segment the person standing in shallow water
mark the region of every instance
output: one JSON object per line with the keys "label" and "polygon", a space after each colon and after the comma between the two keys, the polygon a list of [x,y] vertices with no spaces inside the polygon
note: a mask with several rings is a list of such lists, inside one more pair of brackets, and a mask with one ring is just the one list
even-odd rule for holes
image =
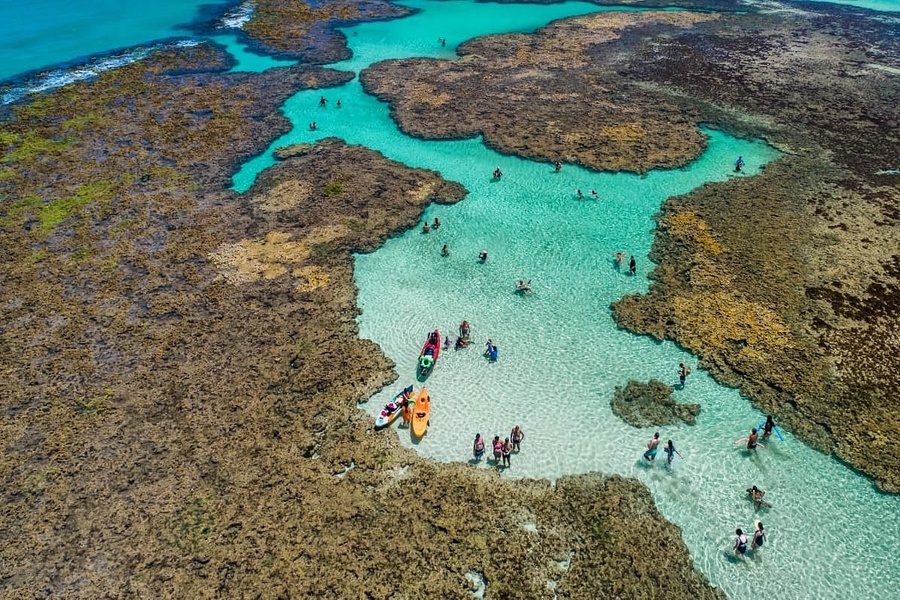
{"label": "person standing in shallow water", "polygon": [[506,438],[502,446],[501,452],[502,456],[503,466],[507,468],[511,468],[511,462],[512,444],[509,438]]}
{"label": "person standing in shallow water", "polygon": [[523,430],[521,429],[519,425],[515,425],[511,432],[510,438],[512,442],[512,449],[517,452],[521,451],[520,450],[520,444],[524,439],[525,435]]}
{"label": "person standing in shallow water", "polygon": [[495,462],[495,466],[499,469],[501,465],[502,448],[503,446],[499,436],[495,436],[492,443],[493,456]]}
{"label": "person standing in shallow water", "polygon": [[629,271],[631,275],[635,275],[636,273],[636,262],[634,257],[633,254],[630,258],[629,265]]}
{"label": "person standing in shallow water", "polygon": [[649,441],[647,446],[648,450],[643,454],[644,459],[653,462],[658,451],[659,439],[659,432],[655,432],[653,438]]}
{"label": "person standing in shallow water", "polygon": [[690,368],[683,364],[684,363],[679,363],[679,376],[680,384],[681,388],[684,388],[687,374],[690,374]]}
{"label": "person standing in shallow water", "polygon": [[737,528],[735,532],[737,537],[736,538],[734,546],[734,551],[737,555],[742,556],[746,555],[748,541],[746,536],[743,532],[741,528]]}
{"label": "person standing in shallow water", "polygon": [[676,454],[683,458],[681,454],[677,450],[674,446],[672,441],[668,440],[664,451],[667,455],[667,464],[671,466],[672,463]]}
{"label": "person standing in shallow water", "polygon": [[754,533],[752,542],[751,549],[755,550],[759,548],[764,544],[765,538],[765,534],[764,527],[761,521],[757,520],[755,523],[756,529]]}
{"label": "person standing in shallow water", "polygon": [[481,433],[477,433],[474,440],[473,449],[473,455],[476,462],[479,462],[484,454],[484,441],[480,434]]}

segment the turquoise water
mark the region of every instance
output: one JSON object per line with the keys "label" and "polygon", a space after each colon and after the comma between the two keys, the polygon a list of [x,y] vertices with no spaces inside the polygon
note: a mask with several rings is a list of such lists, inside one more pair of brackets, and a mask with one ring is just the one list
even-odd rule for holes
{"label": "turquoise water", "polygon": [[[677,399],[704,406],[697,425],[663,428],[663,439],[673,439],[683,456],[671,469],[638,461],[651,432],[631,428],[611,414],[608,402],[614,387],[632,379],[660,378],[674,384],[678,362],[696,363],[675,345],[617,331],[607,305],[624,294],[646,290],[654,215],[664,198],[728,176],[735,155],[745,156],[748,177],[778,154],[770,148],[709,131],[709,150],[687,169],[638,176],[593,173],[568,165],[558,174],[548,165],[497,155],[477,141],[425,142],[402,136],[389,119],[387,106],[366,95],[355,80],[339,88],[298,93],[283,106],[297,128],[272,146],[333,136],[369,146],[409,165],[434,169],[464,184],[472,193],[457,206],[431,207],[424,218],[440,217],[444,226],[427,236],[415,230],[391,240],[376,253],[357,257],[361,335],[376,341],[397,364],[400,380],[365,406],[373,415],[385,399],[413,380],[415,361],[426,331],[436,327],[453,334],[461,319],[469,319],[478,345],[491,336],[500,348],[500,361],[487,364],[477,347],[443,354],[428,384],[434,399],[432,427],[417,448],[422,454],[446,461],[468,460],[473,433],[507,435],[513,424],[521,424],[528,436],[505,477],[554,477],[593,470],[637,477],[649,487],[663,515],[680,526],[696,565],[733,598],[895,598],[900,572],[893,559],[900,548],[900,497],[879,494],[868,480],[832,459],[807,448],[790,435],[750,457],[732,444],[763,418],[746,401],[696,368]],[[201,1],[185,0],[152,3],[152,9],[101,0],[77,3],[41,1],[0,6],[0,54],[4,59],[0,77],[178,33],[172,26],[192,20]],[[452,57],[457,44],[473,36],[497,32],[533,30],[553,19],[598,10],[593,5],[509,6],[416,0],[405,4],[423,9],[417,16],[345,29],[355,57],[335,67],[357,71],[374,60],[411,56]],[[752,528],[755,513],[742,491],[753,483],[767,490],[774,509],[759,514],[770,533],[769,545],[752,560],[734,561],[729,552],[734,527]],[[237,70],[260,70],[281,62],[244,52],[233,36],[215,37],[238,57]],[[247,190],[258,172],[274,162],[268,152],[246,164],[234,178],[235,189]],[[637,277],[617,272],[611,263],[615,251],[636,255]],[[513,293],[514,280],[531,277],[535,294],[524,298]],[[601,199],[577,201],[574,189],[597,189]],[[900,2],[858,2],[889,10],[900,10]],[[489,174],[499,164],[506,176],[493,184]],[[475,259],[482,247],[491,253],[485,265]],[[331,100],[324,110],[316,106],[321,92]],[[447,243],[451,257],[439,257],[439,248]],[[311,120],[319,123],[316,133],[306,129]],[[407,434],[400,431],[402,443],[412,445]],[[436,38],[449,38],[442,48]]]}
{"label": "turquoise water", "polygon": [[237,34],[222,34],[209,38],[213,41],[224,46],[225,50],[236,60],[236,64],[231,68],[230,72],[261,72],[270,68],[277,67],[291,66],[297,64],[298,61],[277,59],[267,55],[262,55],[250,51]]}
{"label": "turquoise water", "polygon": [[[697,567],[733,598],[883,598],[894,597],[900,574],[894,560],[898,547],[900,497],[878,494],[870,481],[838,462],[804,446],[790,434],[752,456],[733,444],[764,418],[733,390],[719,386],[696,367],[677,399],[703,405],[697,425],[662,428],[662,439],[672,438],[682,455],[671,468],[638,460],[652,431],[634,429],[612,415],[608,402],[616,385],[655,377],[674,385],[678,362],[697,363],[677,346],[617,330],[608,303],[628,293],[647,290],[654,215],[665,198],[730,176],[733,158],[744,155],[748,177],[779,154],[762,143],[738,140],[710,130],[708,151],[686,169],[635,175],[592,173],[567,164],[558,174],[549,165],[496,154],[475,140],[428,142],[403,136],[389,119],[387,106],[364,94],[356,80],[338,88],[301,92],[286,102],[284,111],[297,127],[273,146],[335,136],[366,145],[409,165],[434,169],[466,186],[471,194],[459,205],[429,207],[423,220],[441,219],[441,228],[426,235],[415,229],[389,241],[375,253],[356,257],[361,336],[376,341],[396,363],[401,380],[371,399],[365,408],[373,415],[399,388],[414,382],[416,359],[426,332],[436,327],[452,335],[463,318],[471,321],[475,347],[443,354],[427,384],[433,398],[431,429],[415,447],[424,455],[445,461],[468,461],[474,433],[505,436],[518,423],[528,434],[506,477],[547,477],[594,471],[637,477],[649,487],[663,515],[680,526]],[[554,18],[597,10],[591,5],[505,6],[407,1],[424,12],[409,18],[346,29],[355,57],[335,67],[357,71],[373,61],[404,56],[450,57],[457,42],[492,31],[529,31]],[[761,518],[770,534],[768,545],[751,559],[735,560],[730,552],[735,527],[752,530],[754,518]],[[258,172],[274,163],[269,152],[245,164],[233,179],[236,190],[247,190]],[[753,483],[767,490],[774,509],[756,513],[743,491]],[[612,258],[618,250],[637,257],[637,277],[616,271]],[[481,346],[489,336],[500,346],[500,361],[490,364],[481,355]],[[526,298],[513,293],[515,280],[532,278],[534,293]],[[575,189],[599,191],[599,200],[577,200]],[[505,172],[502,181],[494,183],[489,175],[497,165]],[[327,109],[316,106],[320,93],[330,99]],[[487,263],[476,260],[480,249],[489,250]],[[398,431],[403,444],[413,445],[406,430]],[[441,245],[449,245],[450,257],[440,257]],[[448,37],[448,48],[436,44],[437,37]]]}

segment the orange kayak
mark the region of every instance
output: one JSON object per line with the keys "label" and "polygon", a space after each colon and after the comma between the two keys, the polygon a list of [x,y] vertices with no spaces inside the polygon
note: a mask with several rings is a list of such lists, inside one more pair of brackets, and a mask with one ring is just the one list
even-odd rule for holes
{"label": "orange kayak", "polygon": [[413,408],[413,413],[411,423],[411,429],[413,437],[420,438],[425,435],[428,426],[430,409],[430,399],[427,390],[423,387],[417,394]]}

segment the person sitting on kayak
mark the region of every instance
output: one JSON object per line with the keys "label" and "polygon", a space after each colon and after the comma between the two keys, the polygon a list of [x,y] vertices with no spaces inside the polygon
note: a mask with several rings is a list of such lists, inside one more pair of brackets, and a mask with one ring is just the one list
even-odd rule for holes
{"label": "person sitting on kayak", "polygon": [[434,345],[437,345],[440,341],[440,340],[436,332],[432,331],[429,335],[429,342]]}

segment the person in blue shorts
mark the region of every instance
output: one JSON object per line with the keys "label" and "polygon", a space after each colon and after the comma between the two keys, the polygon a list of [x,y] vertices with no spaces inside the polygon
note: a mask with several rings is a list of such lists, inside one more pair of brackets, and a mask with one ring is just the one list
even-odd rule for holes
{"label": "person in blue shorts", "polygon": [[659,438],[659,432],[655,432],[653,438],[649,441],[647,445],[648,449],[643,455],[644,459],[650,461],[654,460],[658,450]]}

